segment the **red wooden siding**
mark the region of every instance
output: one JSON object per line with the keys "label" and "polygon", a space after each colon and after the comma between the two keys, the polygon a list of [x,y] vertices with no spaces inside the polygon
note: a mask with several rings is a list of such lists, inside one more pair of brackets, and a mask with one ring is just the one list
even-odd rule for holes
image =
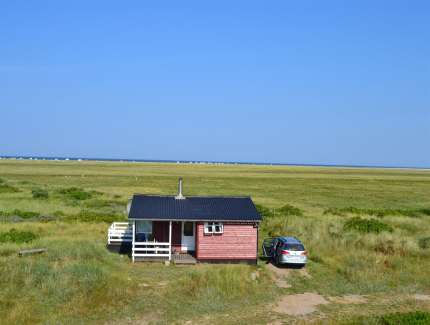
{"label": "red wooden siding", "polygon": [[251,224],[242,224],[224,223],[224,234],[204,234],[204,223],[197,223],[196,227],[197,259],[202,260],[229,260],[249,260],[257,258],[257,236],[258,228]]}

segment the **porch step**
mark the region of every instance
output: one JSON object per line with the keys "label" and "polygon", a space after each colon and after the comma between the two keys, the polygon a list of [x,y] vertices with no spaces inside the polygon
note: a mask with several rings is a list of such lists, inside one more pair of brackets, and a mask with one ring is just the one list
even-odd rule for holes
{"label": "porch step", "polygon": [[188,254],[173,254],[172,256],[172,260],[175,265],[194,265],[198,262],[197,261],[192,255]]}

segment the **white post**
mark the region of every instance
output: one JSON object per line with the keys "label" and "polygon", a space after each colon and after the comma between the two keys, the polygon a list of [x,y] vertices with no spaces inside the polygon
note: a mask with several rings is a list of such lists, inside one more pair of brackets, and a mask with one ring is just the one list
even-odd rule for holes
{"label": "white post", "polygon": [[108,245],[110,245],[110,231],[112,227],[112,225],[111,225],[108,230]]}
{"label": "white post", "polygon": [[134,264],[134,254],[135,238],[135,220],[133,220],[132,223],[132,261]]}
{"label": "white post", "polygon": [[171,261],[171,252],[172,250],[171,245],[172,229],[172,221],[169,221],[169,261]]}

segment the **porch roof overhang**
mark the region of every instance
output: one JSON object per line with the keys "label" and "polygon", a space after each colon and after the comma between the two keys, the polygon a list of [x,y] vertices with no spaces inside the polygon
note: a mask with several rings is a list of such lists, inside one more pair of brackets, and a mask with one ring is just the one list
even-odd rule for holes
{"label": "porch roof overhang", "polygon": [[213,222],[211,221],[226,222],[254,223],[261,221],[261,217],[250,197],[188,197],[184,199],[178,199],[173,196],[141,195],[133,195],[128,219],[133,220],[172,221],[192,221]]}

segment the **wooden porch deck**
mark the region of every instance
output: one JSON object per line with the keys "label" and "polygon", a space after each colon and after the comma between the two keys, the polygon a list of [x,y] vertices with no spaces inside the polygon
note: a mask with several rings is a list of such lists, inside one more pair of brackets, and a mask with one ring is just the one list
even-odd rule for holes
{"label": "wooden porch deck", "polygon": [[194,257],[190,254],[182,253],[184,254],[172,254],[172,260],[174,264],[179,265],[195,265],[197,262],[196,258]]}

